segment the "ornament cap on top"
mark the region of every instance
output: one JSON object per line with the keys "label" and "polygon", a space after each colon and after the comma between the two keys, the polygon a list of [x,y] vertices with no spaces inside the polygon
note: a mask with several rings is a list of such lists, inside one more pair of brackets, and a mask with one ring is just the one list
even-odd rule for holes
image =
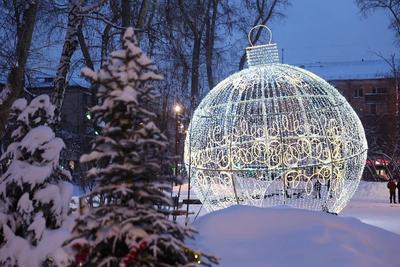
{"label": "ornament cap on top", "polygon": [[[250,46],[246,48],[246,52],[247,60],[249,67],[254,67],[267,64],[279,63],[279,56],[277,44],[272,42],[272,32],[267,26],[263,25],[257,25],[250,30],[248,34],[248,38]],[[258,28],[262,28],[266,29],[269,33],[269,39],[268,44],[258,45],[254,45],[251,40],[252,35],[253,31]]]}

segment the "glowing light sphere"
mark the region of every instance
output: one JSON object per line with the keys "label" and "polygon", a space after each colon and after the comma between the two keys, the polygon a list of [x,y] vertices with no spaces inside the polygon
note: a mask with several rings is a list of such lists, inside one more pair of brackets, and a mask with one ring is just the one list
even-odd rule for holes
{"label": "glowing light sphere", "polygon": [[248,68],[232,75],[221,82],[207,94],[195,111],[186,137],[184,159],[186,168],[190,174],[193,189],[208,211],[218,210],[236,204],[243,204],[264,207],[279,205],[285,205],[314,210],[321,210],[338,213],[343,209],[356,190],[362,175],[367,153],[367,144],[363,127],[357,115],[343,96],[327,82],[310,72],[300,68],[279,63],[277,45],[271,42],[265,45],[247,47]]}

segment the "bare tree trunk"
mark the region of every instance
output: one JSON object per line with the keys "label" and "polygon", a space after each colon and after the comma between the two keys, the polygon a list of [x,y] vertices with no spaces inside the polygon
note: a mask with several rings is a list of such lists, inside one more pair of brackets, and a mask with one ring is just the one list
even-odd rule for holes
{"label": "bare tree trunk", "polygon": [[[79,25],[77,35],[79,43],[85,62],[86,66],[90,68],[90,69],[94,69],[94,64],[90,55],[90,53],[85,41],[85,38],[82,31],[82,25],[83,24]],[[96,95],[97,91],[96,90],[96,86],[91,85],[91,105],[95,105],[96,103]]]}
{"label": "bare tree trunk", "polygon": [[386,59],[382,57],[389,65],[391,69],[393,77],[395,90],[396,94],[396,131],[395,142],[395,146],[393,154],[394,154],[394,159],[392,162],[394,165],[395,169],[398,169],[398,165],[397,163],[400,157],[400,111],[399,98],[400,94],[399,89],[399,77],[400,73],[398,67],[396,63],[396,54],[392,54],[389,59]]}
{"label": "bare tree trunk", "polygon": [[101,53],[100,58],[101,66],[103,66],[106,62],[108,46],[110,40],[110,36],[111,26],[109,23],[108,25],[106,25],[104,29],[101,38],[102,36],[101,49]]}
{"label": "bare tree trunk", "polygon": [[119,4],[118,0],[110,0],[109,2],[109,6],[112,14],[111,23],[106,24],[101,36],[102,40],[101,45],[101,54],[100,58],[101,66],[102,66],[106,63],[108,47],[109,47],[109,43],[111,38],[111,34],[110,34],[114,24],[119,20],[120,16],[120,11]]}
{"label": "bare tree trunk", "polygon": [[198,103],[199,97],[199,73],[200,61],[201,43],[203,35],[203,31],[205,26],[205,14],[208,10],[202,10],[201,4],[205,4],[198,0],[196,6],[197,6],[196,11],[198,11],[198,14],[193,14],[186,10],[184,5],[183,0],[179,0],[178,5],[182,14],[186,24],[188,25],[192,32],[193,36],[192,60],[191,73],[191,110],[195,109]]}
{"label": "bare tree trunk", "polygon": [[[142,30],[145,24],[147,15],[149,8],[149,0],[143,0],[141,6],[138,18],[135,27]],[[140,43],[141,35],[141,33],[136,33],[136,35],[138,43]]]}
{"label": "bare tree trunk", "polygon": [[127,27],[131,26],[131,7],[130,0],[122,0],[121,3],[121,11],[122,27]]}
{"label": "bare tree trunk", "polygon": [[[80,38],[83,39],[83,34],[80,29],[85,15],[91,13],[102,5],[106,2],[106,0],[102,0],[90,6],[86,7],[83,6],[83,0],[70,0],[69,4],[68,21],[67,26],[67,30],[61,55],[60,60],[58,67],[56,76],[54,82],[54,92],[52,97],[52,101],[56,108],[55,113],[56,123],[60,122],[60,118],[66,86],[67,86],[66,81],[67,76],[70,69],[71,59],[78,46],[78,42],[81,41],[81,45],[83,40],[79,40],[79,34],[81,34]],[[86,46],[83,46],[82,54],[83,53],[86,61],[88,58],[85,49]]]}
{"label": "bare tree trunk", "polygon": [[[0,104],[0,136],[4,135],[10,108],[13,102],[22,94],[24,86],[24,82],[25,70],[33,35],[36,19],[38,3],[35,1],[29,1],[24,8],[22,16],[21,23],[17,28],[17,34],[16,55],[17,61],[15,65],[8,74],[7,84],[1,93]],[[19,17],[16,17],[17,21],[19,21]]]}
{"label": "bare tree trunk", "polygon": [[79,43],[82,53],[86,66],[90,68],[90,69],[94,69],[94,65],[88,48],[86,43],[84,35],[82,29],[82,25],[83,24],[79,25],[77,35]]}
{"label": "bare tree trunk", "polygon": [[196,36],[193,40],[192,60],[191,77],[191,107],[193,111],[196,106],[197,106],[199,98],[199,72],[200,60],[201,38]]}
{"label": "bare tree trunk", "polygon": [[154,54],[154,48],[155,48],[157,44],[157,40],[155,34],[153,34],[152,27],[152,23],[156,16],[156,3],[153,1],[150,6],[148,13],[149,13],[148,16],[149,18],[146,23],[147,23],[146,27],[147,31],[148,44],[149,44],[148,50],[147,52],[150,58],[153,58]]}
{"label": "bare tree trunk", "polygon": [[212,5],[211,3],[212,8],[212,12],[211,19],[208,13],[208,15],[206,25],[206,37],[205,35],[206,43],[206,54],[205,52],[206,60],[206,68],[208,84],[209,90],[210,90],[214,87],[213,66],[213,53],[214,51],[215,33],[216,22],[218,9],[219,0],[212,0]]}
{"label": "bare tree trunk", "polygon": [[66,78],[70,68],[71,60],[73,54],[77,48],[78,42],[78,36],[77,32],[82,22],[81,1],[79,0],[71,0],[69,4],[69,8],[67,30],[65,37],[64,43],[56,76],[54,82],[54,92],[52,97],[52,101],[56,108],[55,113],[55,117],[58,122],[60,121],[60,115],[64,97],[66,86]]}

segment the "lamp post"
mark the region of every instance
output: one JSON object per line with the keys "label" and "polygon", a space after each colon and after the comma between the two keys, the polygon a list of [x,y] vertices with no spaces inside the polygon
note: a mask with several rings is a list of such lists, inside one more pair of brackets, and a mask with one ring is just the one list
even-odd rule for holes
{"label": "lamp post", "polygon": [[[177,102],[174,106],[175,120],[175,171],[174,175],[178,175],[178,165],[179,145],[179,117],[181,113],[183,110],[182,106],[178,103]],[[174,204],[174,212],[178,210],[179,206],[180,191],[181,187],[179,187],[178,195],[174,197],[173,196]],[[171,197],[173,193],[173,187],[174,185],[172,181],[171,188]],[[176,220],[177,215],[175,213],[173,216],[173,221],[177,221]]]}
{"label": "lamp post", "polygon": [[177,103],[174,107],[175,117],[175,175],[178,175],[178,163],[179,145],[179,115],[180,115],[182,111],[182,107],[181,105]]}

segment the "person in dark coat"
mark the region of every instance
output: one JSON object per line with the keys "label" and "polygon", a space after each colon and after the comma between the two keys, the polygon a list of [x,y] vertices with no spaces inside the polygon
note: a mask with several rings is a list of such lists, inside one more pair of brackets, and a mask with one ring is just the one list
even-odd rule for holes
{"label": "person in dark coat", "polygon": [[389,181],[387,185],[388,190],[389,188],[390,198],[390,203],[396,203],[395,193],[396,191],[396,183],[392,180],[394,179],[389,179]]}
{"label": "person in dark coat", "polygon": [[327,188],[327,192],[329,192],[329,198],[330,198],[334,197],[332,196],[332,192],[330,191],[331,179],[328,179],[327,183],[326,184]]}
{"label": "person in dark coat", "polygon": [[398,195],[398,202],[400,205],[400,178],[397,183]]}
{"label": "person in dark coat", "polygon": [[321,199],[321,182],[320,184],[319,180],[317,180],[314,185],[315,197],[316,198],[317,198]]}

